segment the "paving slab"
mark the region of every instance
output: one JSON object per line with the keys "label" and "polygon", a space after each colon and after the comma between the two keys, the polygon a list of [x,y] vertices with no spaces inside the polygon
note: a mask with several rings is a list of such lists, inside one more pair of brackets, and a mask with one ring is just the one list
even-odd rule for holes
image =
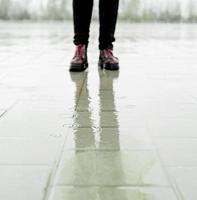
{"label": "paving slab", "polygon": [[176,196],[174,195],[172,190],[168,188],[141,188],[137,187],[129,188],[123,188],[119,187],[115,188],[101,188],[95,187],[81,188],[77,187],[73,188],[65,187],[55,187],[54,191],[50,200],[62,200],[66,199],[75,200],[79,199],[86,200],[126,200],[130,199],[141,200],[164,200],[168,199],[172,200],[176,200]]}
{"label": "paving slab", "polygon": [[44,22],[40,23],[26,22],[22,23],[16,22],[0,22],[1,31],[0,38],[0,164],[0,185],[2,189],[0,193],[0,199],[9,200],[15,199],[20,200],[64,200],[88,199],[99,200],[129,200],[133,199],[140,200],[192,200],[196,199],[196,173],[197,161],[195,156],[197,151],[196,146],[197,93],[196,70],[197,59],[196,55],[197,45],[197,24],[134,24],[119,22],[116,34],[117,42],[114,48],[114,53],[120,58],[120,72],[114,72],[98,69],[97,65],[99,52],[95,47],[98,47],[97,37],[99,25],[95,21],[92,25],[88,55],[89,59],[89,69],[82,73],[69,73],[69,61],[73,55],[72,33],[73,27],[71,22]]}

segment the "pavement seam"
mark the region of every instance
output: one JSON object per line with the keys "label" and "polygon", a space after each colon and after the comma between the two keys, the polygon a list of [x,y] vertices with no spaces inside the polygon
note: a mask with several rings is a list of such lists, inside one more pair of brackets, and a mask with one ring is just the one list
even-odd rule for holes
{"label": "pavement seam", "polygon": [[63,188],[71,187],[84,188],[89,188],[93,187],[106,188],[112,188],[121,187],[130,188],[139,187],[148,188],[146,187],[151,188],[167,188],[172,190],[172,188],[171,187],[167,185],[163,185],[149,184],[130,184],[122,185],[124,184],[120,185],[122,184],[116,185],[102,185],[104,184],[100,185],[99,184],[83,185],[78,185],[74,184],[76,185],[68,184],[57,184],[59,185],[52,186],[50,187]]}
{"label": "pavement seam", "polygon": [[170,185],[171,189],[173,190],[174,194],[177,199],[178,200],[184,200],[183,196],[174,179],[173,180],[168,171],[168,170],[165,165],[162,159],[158,148],[155,141],[150,133],[150,129],[148,125],[147,123],[147,125],[148,133],[151,140],[152,140],[152,144],[155,146],[155,152],[157,156],[159,161],[160,161],[161,167],[165,175],[167,180]]}
{"label": "pavement seam", "polygon": [[4,111],[0,116],[0,120],[14,107],[19,103],[19,100],[16,100],[15,102],[6,109]]}
{"label": "pavement seam", "polygon": [[[61,163],[65,148],[66,143],[70,130],[69,126],[68,128],[67,126],[67,132],[66,130],[67,134],[65,136],[64,141],[62,146],[62,150],[60,152],[59,158],[58,158],[53,170],[52,171],[48,178],[48,179],[45,189],[45,193],[43,197],[43,200],[49,200],[51,196],[52,192],[51,188],[51,184],[53,186],[54,184],[53,183],[56,179],[56,177],[58,173],[58,171],[60,164]],[[82,83],[82,86],[81,86],[77,101],[76,100],[76,105],[74,109],[73,114],[74,115],[77,109],[79,102],[79,100],[83,90],[83,88],[87,79],[87,73],[86,73]],[[72,120],[74,119],[71,119],[71,123],[69,124],[72,124]]]}

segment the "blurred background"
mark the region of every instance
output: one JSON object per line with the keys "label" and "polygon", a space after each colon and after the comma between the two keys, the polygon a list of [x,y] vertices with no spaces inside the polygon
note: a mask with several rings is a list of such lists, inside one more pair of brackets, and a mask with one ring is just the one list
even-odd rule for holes
{"label": "blurred background", "polygon": [[[197,0],[120,0],[120,20],[127,20],[137,22],[152,22],[156,21],[173,22],[197,22]],[[0,19],[3,20],[60,20],[71,19],[72,15],[72,10],[71,8],[72,4],[72,0],[0,0]],[[97,6],[95,6],[94,19],[98,18]],[[97,4],[99,0],[95,0],[95,4]]]}

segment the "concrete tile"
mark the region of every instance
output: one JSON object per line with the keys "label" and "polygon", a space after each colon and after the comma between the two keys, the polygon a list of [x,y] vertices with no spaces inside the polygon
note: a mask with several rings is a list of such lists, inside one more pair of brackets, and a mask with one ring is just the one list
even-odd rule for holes
{"label": "concrete tile", "polygon": [[155,143],[158,148],[159,151],[162,159],[165,165],[170,166],[196,166],[197,164],[197,157],[195,156],[193,156],[197,154],[197,139],[195,138],[190,139],[185,138],[181,139],[172,138],[166,139],[164,138],[158,139],[159,138],[155,139]]}
{"label": "concrete tile", "polygon": [[99,115],[101,116],[94,116],[90,115],[93,113],[84,111],[85,112],[76,112],[75,116],[73,120],[74,123],[73,126],[80,127],[94,127],[94,122],[98,119],[100,119],[100,127],[117,127],[118,125],[117,117],[118,117],[116,112],[111,111],[107,112],[103,112]]}
{"label": "concrete tile", "polygon": [[134,128],[126,129],[128,128],[123,129],[115,128],[103,128],[99,129],[89,128],[78,128],[76,129],[71,129],[69,132],[65,146],[66,151],[67,150],[121,150],[119,149],[126,150],[142,150],[154,149],[154,147],[150,138],[147,134],[146,132],[147,131],[142,128]]}
{"label": "concrete tile", "polygon": [[[93,110],[110,111],[114,111],[130,109],[134,109],[136,106],[136,101],[132,99],[127,99],[125,102],[125,99],[118,99],[118,103],[113,102],[112,99],[102,99],[102,103],[99,99],[99,97],[92,99],[88,98],[88,100],[84,98],[80,99],[77,107],[77,111],[84,111]],[[96,105],[98,106],[95,106]]]}
{"label": "concrete tile", "polygon": [[[180,104],[182,103],[176,104],[171,102],[169,105],[164,104],[166,103],[161,103],[157,105],[155,104],[151,107],[150,105],[149,109],[154,113],[155,117],[160,118],[173,118],[196,119],[197,115],[197,106],[195,103],[191,103],[187,102]],[[176,98],[177,98],[175,94],[173,100]]]}
{"label": "concrete tile", "polygon": [[0,165],[16,165],[54,165],[61,149],[63,144],[63,139],[61,138],[33,138],[35,139],[29,138],[0,138]]}
{"label": "concrete tile", "polygon": [[194,167],[177,167],[169,168],[169,171],[172,177],[173,178],[175,183],[182,195],[183,199],[190,200],[196,200],[197,198],[197,193],[196,189],[197,183],[197,168],[196,166]]}
{"label": "concrete tile", "polygon": [[7,95],[9,94],[4,93],[2,94],[3,91],[0,90],[1,92],[2,98],[1,96],[0,103],[0,110],[7,110],[14,105],[17,101],[17,98],[16,100],[12,94]]}
{"label": "concrete tile", "polygon": [[[21,104],[16,106],[7,113],[0,121],[0,137],[38,137],[49,136],[57,134],[59,135],[63,133],[64,131],[62,127],[64,124],[68,124],[71,123],[72,116],[66,116],[56,112],[54,112],[49,109],[44,110],[44,108],[38,108],[40,107],[35,108],[33,104],[28,109],[28,106],[21,103]],[[11,126],[9,125],[12,124]]]}
{"label": "concrete tile", "polygon": [[43,167],[39,166],[35,167],[29,166],[0,166],[0,189],[1,187],[0,194],[0,199],[13,200],[13,199],[20,200],[27,200],[25,199],[34,200],[42,200],[44,196],[45,192],[45,190],[51,172],[51,168],[47,167]]}
{"label": "concrete tile", "polygon": [[107,186],[119,186],[142,185],[157,185],[164,186],[168,185],[168,183],[157,159],[154,153],[150,151],[139,152],[131,151],[77,151],[75,152],[71,151],[67,151],[64,155],[60,166],[59,171],[55,185],[62,185],[87,186]]}
{"label": "concrete tile", "polygon": [[[132,105],[136,103],[136,100],[134,96],[127,96],[123,93],[122,95],[121,91],[111,89],[101,90],[98,88],[90,88],[89,85],[84,85],[84,87],[81,93],[80,97],[80,101],[84,102],[92,99],[89,97],[94,97],[98,102],[101,107],[103,106],[103,107],[105,106],[105,102],[107,102],[111,101],[111,106],[116,107],[116,102],[119,106],[121,101],[122,102],[122,106],[129,104],[131,104]],[[94,94],[91,92],[94,91]],[[93,95],[95,96],[92,96]]]}
{"label": "concrete tile", "polygon": [[197,137],[197,133],[196,135],[197,130],[197,126],[196,119],[192,118],[157,118],[159,119],[149,120],[148,119],[148,124],[149,130],[151,135],[155,137],[169,137],[180,138]]}
{"label": "concrete tile", "polygon": [[48,199],[51,200],[63,200],[67,199],[72,200],[79,200],[77,199],[86,200],[129,200],[133,199],[138,200],[167,200],[165,199],[173,200],[177,200],[171,189],[167,188],[141,188],[135,187],[131,188],[117,187],[118,188],[92,187],[85,188],[81,187],[56,187],[52,193],[51,198]]}
{"label": "concrete tile", "polygon": [[123,112],[113,111],[101,111],[100,113],[96,113],[95,115],[90,111],[77,111],[74,116],[73,121],[73,127],[94,127],[96,126],[101,128],[108,127],[120,127],[118,126],[127,127],[138,126],[143,127],[145,126],[144,119],[140,114],[135,111],[126,110],[128,111],[126,114],[123,110]]}

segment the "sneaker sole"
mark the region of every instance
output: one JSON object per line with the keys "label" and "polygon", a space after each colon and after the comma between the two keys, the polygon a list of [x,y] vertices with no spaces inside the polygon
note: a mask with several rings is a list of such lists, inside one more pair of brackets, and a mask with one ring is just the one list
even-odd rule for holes
{"label": "sneaker sole", "polygon": [[111,71],[115,71],[119,70],[119,64],[114,64],[104,63],[106,64],[102,63],[99,62],[98,65],[101,69],[110,70]]}
{"label": "sneaker sole", "polygon": [[70,67],[69,71],[72,72],[80,72],[85,71],[88,67],[88,63],[82,65],[81,64],[79,65],[75,65],[77,64],[70,65]]}

